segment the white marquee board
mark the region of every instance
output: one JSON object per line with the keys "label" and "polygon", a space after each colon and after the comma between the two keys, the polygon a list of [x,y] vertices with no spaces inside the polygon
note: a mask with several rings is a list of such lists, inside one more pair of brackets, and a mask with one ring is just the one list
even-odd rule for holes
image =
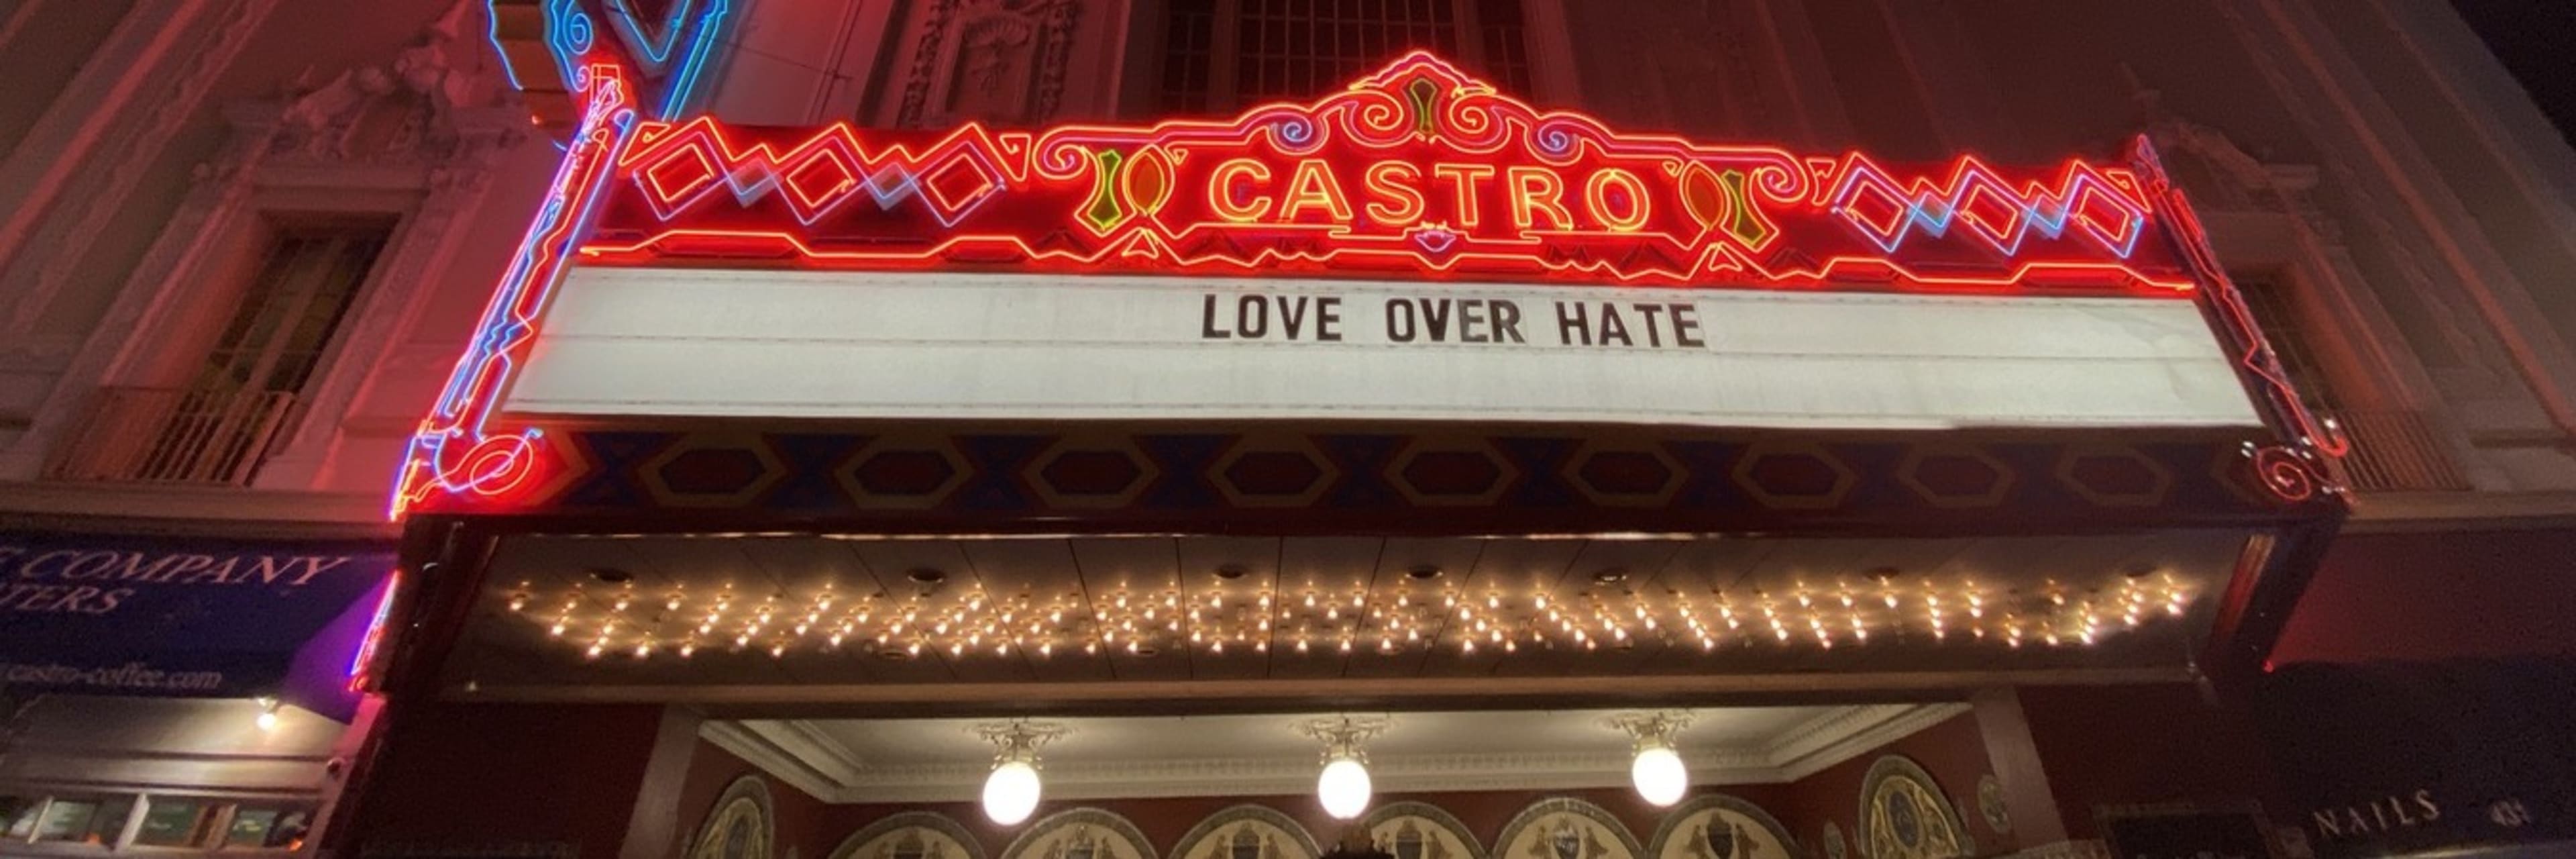
{"label": "white marquee board", "polygon": [[510,391],[506,408],[525,414],[816,418],[1319,419],[1640,423],[1769,428],[2158,427],[2258,425],[2257,415],[2217,339],[2191,301],[2145,297],[1966,296],[1370,281],[767,271],[584,267],[569,274],[546,317],[533,357]]}

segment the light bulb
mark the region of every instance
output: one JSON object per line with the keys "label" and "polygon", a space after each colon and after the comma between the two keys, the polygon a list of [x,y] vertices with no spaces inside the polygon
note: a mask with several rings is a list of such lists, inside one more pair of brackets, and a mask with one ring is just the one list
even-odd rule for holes
{"label": "light bulb", "polygon": [[1659,807],[1670,806],[1679,801],[1687,790],[1689,779],[1686,767],[1678,755],[1670,746],[1657,744],[1639,748],[1632,765],[1632,781],[1640,796],[1652,805]]}
{"label": "light bulb", "polygon": [[1029,761],[1013,759],[1005,761],[995,766],[985,783],[982,794],[982,809],[990,821],[1001,826],[1017,825],[1030,817],[1041,798],[1041,781],[1036,769]]}
{"label": "light bulb", "polygon": [[261,710],[255,718],[255,724],[258,729],[263,732],[273,731],[279,724],[279,717],[277,713],[280,703],[274,698],[263,696],[253,700]]}
{"label": "light bulb", "polygon": [[1327,813],[1335,819],[1348,820],[1358,818],[1368,807],[1372,792],[1371,778],[1364,765],[1355,756],[1341,755],[1330,760],[1323,769],[1318,781],[1318,797]]}

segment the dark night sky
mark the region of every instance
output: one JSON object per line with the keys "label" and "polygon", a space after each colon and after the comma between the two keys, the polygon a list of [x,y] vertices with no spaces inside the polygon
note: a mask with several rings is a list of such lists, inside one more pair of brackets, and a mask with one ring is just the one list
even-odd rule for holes
{"label": "dark night sky", "polygon": [[2515,76],[2571,145],[2576,145],[2576,0],[2451,0],[2454,6]]}

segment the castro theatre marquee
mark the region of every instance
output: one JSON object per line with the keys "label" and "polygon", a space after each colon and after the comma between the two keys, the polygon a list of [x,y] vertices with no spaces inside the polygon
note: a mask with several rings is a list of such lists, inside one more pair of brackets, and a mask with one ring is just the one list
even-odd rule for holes
{"label": "castro theatre marquee", "polygon": [[437,569],[407,611],[439,630],[402,671],[441,694],[496,700],[690,701],[715,706],[975,707],[1013,701],[1413,702],[1601,695],[1859,694],[2018,682],[2161,680],[2251,667],[2343,508],[2322,467],[2342,442],[2302,410],[2151,149],[2041,166],[1883,163],[1865,154],[1685,140],[1528,105],[1425,53],[1406,56],[1337,92],[1218,119],[933,131],[739,126],[660,109],[673,82],[594,52],[561,67],[569,148],[551,196],[405,463],[392,509],[412,524],[407,566]]}

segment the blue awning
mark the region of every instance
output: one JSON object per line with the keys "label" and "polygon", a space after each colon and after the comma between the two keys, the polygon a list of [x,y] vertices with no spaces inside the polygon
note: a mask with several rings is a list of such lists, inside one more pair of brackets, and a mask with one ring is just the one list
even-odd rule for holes
{"label": "blue awning", "polygon": [[0,684],[15,692],[202,697],[274,696],[337,719],[349,719],[358,698],[351,679],[356,661],[391,587],[395,553],[390,543],[266,541],[0,531]]}

